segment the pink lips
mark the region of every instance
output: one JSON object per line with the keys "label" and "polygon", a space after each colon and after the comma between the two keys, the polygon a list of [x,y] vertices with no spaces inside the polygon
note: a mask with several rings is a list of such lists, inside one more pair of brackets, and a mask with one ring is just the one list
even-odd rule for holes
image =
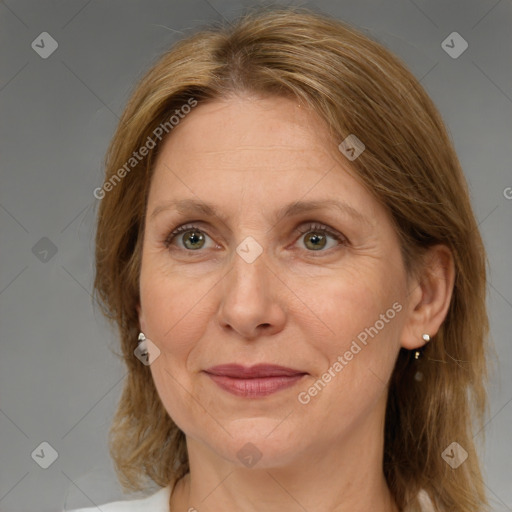
{"label": "pink lips", "polygon": [[216,366],[209,368],[205,371],[209,376],[218,386],[234,395],[253,398],[266,396],[293,385],[301,379],[307,373],[302,371],[275,365],[261,364],[250,367],[234,364]]}

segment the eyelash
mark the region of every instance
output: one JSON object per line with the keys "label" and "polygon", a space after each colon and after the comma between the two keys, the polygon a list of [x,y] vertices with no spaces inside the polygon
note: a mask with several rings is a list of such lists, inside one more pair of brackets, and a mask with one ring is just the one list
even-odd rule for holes
{"label": "eyelash", "polygon": [[[340,233],[325,225],[315,223],[311,223],[303,230],[297,228],[296,232],[301,236],[311,232],[318,233],[332,237],[339,243],[339,246],[347,245],[348,241],[346,237]],[[192,224],[185,224],[187,225],[182,225],[173,230],[166,238],[164,242],[164,246],[169,249],[174,239],[182,233],[189,231],[197,231],[205,234],[209,236],[204,230]],[[325,253],[335,248],[331,248],[324,251],[318,250],[319,253]],[[195,251],[183,249],[192,254]],[[318,251],[308,251],[306,252],[314,253]]]}

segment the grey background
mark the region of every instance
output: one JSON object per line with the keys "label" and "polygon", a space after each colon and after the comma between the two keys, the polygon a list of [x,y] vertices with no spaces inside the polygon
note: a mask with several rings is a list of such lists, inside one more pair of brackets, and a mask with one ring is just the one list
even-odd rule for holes
{"label": "grey background", "polygon": [[[51,511],[103,503],[123,497],[107,453],[106,436],[126,371],[112,351],[117,349],[115,333],[92,306],[94,216],[97,203],[92,191],[102,183],[102,160],[130,90],[159,54],[182,35],[180,31],[212,20],[231,19],[254,2],[226,0],[158,1],[10,1],[0,3],[0,146],[2,181],[0,200],[1,256],[0,281],[1,328],[0,361],[0,511]],[[504,196],[512,185],[511,160],[512,107],[511,40],[512,2],[508,0],[412,1],[327,0],[303,3],[357,25],[403,58],[437,104],[451,133],[470,186],[473,204],[488,249],[491,272],[488,293],[496,362],[489,389],[491,399],[483,461],[494,511],[512,510],[512,447],[510,429],[512,422],[512,347],[510,340],[512,309],[512,275],[510,271],[512,202]],[[457,60],[450,57],[440,44],[453,31],[459,32],[470,46]],[[47,60],[40,57],[30,45],[45,30],[58,42],[58,48]],[[47,469],[42,469],[30,455],[45,440],[58,452],[58,459]],[[38,242],[46,236],[58,251],[53,256],[48,241]]]}

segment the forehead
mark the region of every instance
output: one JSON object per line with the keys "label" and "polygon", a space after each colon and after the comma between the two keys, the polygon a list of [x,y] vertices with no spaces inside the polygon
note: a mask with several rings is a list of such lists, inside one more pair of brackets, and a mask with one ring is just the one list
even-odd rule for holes
{"label": "forehead", "polygon": [[183,162],[189,160],[200,161],[207,168],[221,166],[226,169],[239,170],[255,168],[261,169],[270,164],[273,168],[286,168],[288,161],[292,162],[300,158],[323,157],[329,159],[327,140],[328,130],[322,120],[310,109],[294,100],[281,97],[260,98],[249,96],[234,96],[227,99],[214,101],[199,105],[180,121],[164,142],[161,158]]}
{"label": "forehead", "polygon": [[164,141],[156,163],[150,193],[150,203],[186,198],[218,203],[233,213],[243,209],[276,208],[283,203],[303,199],[336,199],[342,196],[356,207],[364,204],[367,212],[378,207],[351,172],[330,135],[328,128],[319,116],[297,101],[286,98],[233,97],[198,106],[179,123]]}

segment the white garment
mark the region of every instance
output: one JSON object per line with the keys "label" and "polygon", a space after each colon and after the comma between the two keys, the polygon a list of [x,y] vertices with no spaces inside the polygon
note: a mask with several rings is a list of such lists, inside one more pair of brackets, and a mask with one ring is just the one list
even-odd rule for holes
{"label": "white garment", "polygon": [[[161,489],[149,497],[135,500],[129,500],[112,502],[98,507],[76,509],[66,512],[149,512],[169,512],[170,485]],[[427,492],[421,491],[419,494],[419,499],[421,506],[420,512],[435,512]],[[408,508],[406,512],[417,512]]]}
{"label": "white garment", "polygon": [[113,502],[95,507],[76,509],[64,512],[169,512],[170,489],[170,485],[162,488],[160,490],[148,497],[140,499],[119,501]]}

